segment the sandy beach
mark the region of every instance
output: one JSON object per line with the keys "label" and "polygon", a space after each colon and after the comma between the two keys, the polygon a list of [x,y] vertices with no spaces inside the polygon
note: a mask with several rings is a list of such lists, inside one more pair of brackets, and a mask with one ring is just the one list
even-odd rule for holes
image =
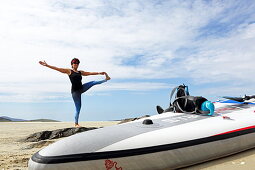
{"label": "sandy beach", "polygon": [[[0,122],[0,170],[5,170],[9,169],[14,170],[22,170],[27,169],[27,163],[30,157],[36,152],[40,150],[46,146],[35,148],[29,148],[28,146],[34,142],[19,142],[19,140],[26,137],[31,134],[42,131],[73,127],[73,122]],[[108,121],[104,122],[80,122],[80,125],[84,127],[101,127],[113,125],[118,123],[118,121]],[[56,141],[60,139],[56,139],[51,141]]]}
{"label": "sandy beach", "polygon": [[[4,170],[11,169],[20,170],[27,169],[27,163],[30,157],[36,152],[40,150],[46,146],[40,146],[33,148],[27,147],[33,143],[31,142],[19,142],[20,139],[24,138],[33,133],[42,131],[47,130],[52,130],[71,127],[73,126],[73,122],[0,122],[0,170]],[[240,153],[227,157],[216,160],[211,161],[201,164],[188,167],[181,170],[195,170],[199,169],[204,170],[219,170],[223,169],[225,170],[229,169],[234,170],[240,169],[245,170],[250,170],[255,169],[255,148],[247,151]],[[101,127],[114,125],[118,123],[118,121],[107,121],[103,122],[81,122],[80,125],[84,127]],[[60,139],[56,139],[52,142],[59,140]]]}

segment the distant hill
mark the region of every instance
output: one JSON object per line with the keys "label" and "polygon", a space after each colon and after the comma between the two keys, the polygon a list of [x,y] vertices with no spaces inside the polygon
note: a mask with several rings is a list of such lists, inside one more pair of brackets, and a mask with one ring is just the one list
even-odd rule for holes
{"label": "distant hill", "polygon": [[29,120],[21,119],[13,118],[6,116],[0,116],[0,122],[60,122],[56,120],[46,119],[41,119]]}
{"label": "distant hill", "polygon": [[1,116],[0,118],[0,122],[2,118],[4,121],[4,119],[8,121],[16,121],[14,122],[21,121],[27,121],[23,119],[13,118],[6,116]]}
{"label": "distant hill", "polygon": [[37,119],[33,120],[29,120],[29,122],[60,122],[60,121],[48,119]]}
{"label": "distant hill", "polygon": [[1,117],[0,118],[0,122],[10,122],[11,120]]}

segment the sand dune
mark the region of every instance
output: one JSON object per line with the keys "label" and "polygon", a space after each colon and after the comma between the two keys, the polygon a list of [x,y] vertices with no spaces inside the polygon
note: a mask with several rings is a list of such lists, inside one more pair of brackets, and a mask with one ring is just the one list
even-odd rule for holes
{"label": "sand dune", "polygon": [[[42,131],[47,130],[53,130],[63,128],[72,127],[74,123],[70,122],[1,122],[0,125],[0,170],[13,169],[20,170],[27,169],[27,163],[29,159],[33,154],[41,149],[47,145],[59,139],[44,142],[38,145],[34,145],[34,147],[31,147],[32,142],[19,142],[20,139],[24,138],[33,133]],[[254,169],[255,165],[255,149],[247,151],[224,158],[185,168],[182,169],[193,170],[201,169],[204,170],[214,170],[229,169],[233,170],[242,169],[248,169],[246,170]],[[108,121],[104,122],[81,122],[80,124],[85,127],[97,127],[110,126],[118,123],[118,121]]]}

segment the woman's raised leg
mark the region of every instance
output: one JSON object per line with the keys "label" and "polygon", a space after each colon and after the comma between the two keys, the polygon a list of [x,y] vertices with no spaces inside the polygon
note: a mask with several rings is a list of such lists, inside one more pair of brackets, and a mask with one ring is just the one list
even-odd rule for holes
{"label": "woman's raised leg", "polygon": [[84,84],[83,85],[82,93],[86,92],[88,90],[93,86],[96,85],[101,84],[107,81],[108,80],[104,80],[100,81],[91,81]]}

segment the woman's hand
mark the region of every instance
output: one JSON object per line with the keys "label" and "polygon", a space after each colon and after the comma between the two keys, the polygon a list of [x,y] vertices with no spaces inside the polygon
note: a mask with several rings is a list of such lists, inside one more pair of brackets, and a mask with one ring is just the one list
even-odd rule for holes
{"label": "woman's hand", "polygon": [[44,66],[47,66],[48,64],[44,61],[39,61],[39,65],[40,64]]}

